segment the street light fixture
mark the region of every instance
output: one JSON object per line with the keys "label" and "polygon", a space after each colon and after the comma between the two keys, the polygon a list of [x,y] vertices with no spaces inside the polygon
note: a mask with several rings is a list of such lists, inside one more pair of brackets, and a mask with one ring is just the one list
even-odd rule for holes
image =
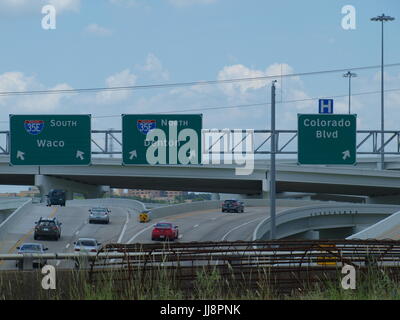
{"label": "street light fixture", "polygon": [[396,18],[388,16],[385,16],[385,14],[381,14],[383,15],[371,18],[371,21],[376,21],[381,22],[381,147],[380,151],[381,157],[380,169],[383,170],[384,168],[384,22],[392,21]]}
{"label": "street light fixture", "polygon": [[350,115],[351,111],[351,78],[353,77],[357,77],[357,74],[355,73],[353,73],[349,71],[347,73],[343,74],[343,77],[349,78],[349,89],[348,106],[348,112]]}

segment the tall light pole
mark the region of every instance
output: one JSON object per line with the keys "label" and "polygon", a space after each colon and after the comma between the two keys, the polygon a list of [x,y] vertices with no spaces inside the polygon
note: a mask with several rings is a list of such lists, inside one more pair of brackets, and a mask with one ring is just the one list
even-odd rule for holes
{"label": "tall light pole", "polygon": [[357,74],[355,73],[353,73],[349,71],[347,73],[343,74],[343,77],[349,78],[349,89],[348,106],[348,112],[350,115],[351,111],[351,78],[353,77],[357,77]]}
{"label": "tall light pole", "polygon": [[394,17],[386,16],[383,14],[379,16],[371,18],[371,21],[377,21],[381,22],[381,145],[380,156],[381,154],[380,169],[383,170],[384,168],[384,22],[390,21],[394,21]]}
{"label": "tall light pole", "polygon": [[270,239],[273,240],[276,238],[276,168],[275,164],[276,152],[276,144],[275,121],[275,112],[276,90],[275,83],[278,81],[273,79],[271,89],[271,149],[270,172],[270,212],[271,222]]}

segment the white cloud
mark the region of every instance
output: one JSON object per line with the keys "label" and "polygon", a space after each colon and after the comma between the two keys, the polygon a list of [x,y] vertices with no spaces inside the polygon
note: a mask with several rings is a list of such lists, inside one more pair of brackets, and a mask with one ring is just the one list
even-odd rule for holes
{"label": "white cloud", "polygon": [[161,62],[153,53],[149,53],[146,59],[145,65],[139,67],[140,70],[146,73],[149,78],[157,82],[164,81],[166,81],[170,79],[169,72],[163,66]]}
{"label": "white cloud", "polygon": [[[73,95],[69,94],[47,94],[45,95],[38,95],[23,97],[18,104],[21,109],[27,112],[32,112],[36,113],[45,112],[55,112],[60,107],[62,99],[69,98]],[[50,90],[70,90],[74,88],[65,83],[63,83],[47,89]]]}
{"label": "white cloud", "polygon": [[[217,79],[220,80],[241,79],[244,78],[258,78],[266,76],[265,72],[259,70],[255,70],[248,68],[241,64],[235,64],[237,65],[228,66],[224,67],[218,74]],[[252,89],[257,89],[267,86],[267,80],[253,80],[251,81],[244,81],[229,83],[224,83],[220,85],[221,90],[228,96],[233,96],[238,94],[244,94],[248,91]]]}
{"label": "white cloud", "polygon": [[[136,84],[137,76],[132,73],[128,68],[122,71],[108,77],[105,82],[106,82],[107,87],[119,87],[132,86]],[[101,104],[114,103],[122,101],[128,98],[132,94],[131,90],[122,90],[120,91],[104,91],[97,94],[96,99],[97,103]]]}
{"label": "white cloud", "polygon": [[[3,112],[15,113],[34,112],[38,113],[43,112],[55,111],[59,107],[62,100],[67,97],[70,97],[70,94],[48,94],[44,95],[10,95],[0,96],[0,104],[2,107]],[[67,84],[58,84],[53,87],[46,87],[33,77],[27,76],[20,72],[7,72],[0,75],[0,92],[15,92],[41,90],[66,90],[73,88]]]}
{"label": "white cloud", "polygon": [[97,24],[89,24],[85,29],[85,33],[92,34],[98,36],[108,36],[112,35],[112,31],[111,30],[104,27],[102,27]]}

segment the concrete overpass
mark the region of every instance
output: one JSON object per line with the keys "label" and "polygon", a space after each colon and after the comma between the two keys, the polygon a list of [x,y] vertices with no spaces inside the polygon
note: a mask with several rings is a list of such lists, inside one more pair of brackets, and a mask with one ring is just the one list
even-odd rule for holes
{"label": "concrete overpass", "polygon": [[[269,161],[255,160],[255,169],[251,175],[240,176],[235,174],[235,165],[205,165],[173,166],[169,165],[151,166],[138,165],[134,166],[121,166],[121,159],[109,158],[94,158],[91,166],[10,166],[8,156],[2,156],[0,160],[0,184],[11,185],[37,185],[44,194],[51,188],[61,187],[74,192],[82,193],[88,198],[98,197],[107,190],[101,186],[116,188],[133,188],[163,190],[192,191],[218,193],[239,194],[245,197],[266,197],[268,193],[268,180]],[[352,167],[324,166],[298,166],[294,160],[278,160],[277,169],[277,192],[294,192],[362,196],[368,197],[368,203],[400,203],[400,157],[387,159],[386,170],[377,170],[377,158],[359,159],[358,164]]]}
{"label": "concrete overpass", "polygon": [[[276,220],[276,239],[342,239],[360,232],[371,226],[373,226],[384,219],[390,217],[396,212],[400,210],[400,205],[364,204],[332,203],[326,204],[310,205],[286,210],[277,215]],[[270,217],[266,217],[259,223],[254,232],[253,236],[253,240],[257,240],[261,239],[268,240],[270,236],[271,221]],[[398,216],[395,224],[392,218],[390,226],[398,231],[399,220]]]}

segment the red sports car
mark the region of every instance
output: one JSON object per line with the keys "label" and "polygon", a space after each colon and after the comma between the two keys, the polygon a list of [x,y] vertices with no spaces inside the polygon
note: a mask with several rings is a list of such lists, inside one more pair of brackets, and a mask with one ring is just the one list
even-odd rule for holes
{"label": "red sports car", "polygon": [[162,222],[155,224],[152,233],[152,240],[168,240],[172,241],[176,239],[178,239],[179,231],[178,232],[178,227],[173,225],[172,223],[165,222]]}

